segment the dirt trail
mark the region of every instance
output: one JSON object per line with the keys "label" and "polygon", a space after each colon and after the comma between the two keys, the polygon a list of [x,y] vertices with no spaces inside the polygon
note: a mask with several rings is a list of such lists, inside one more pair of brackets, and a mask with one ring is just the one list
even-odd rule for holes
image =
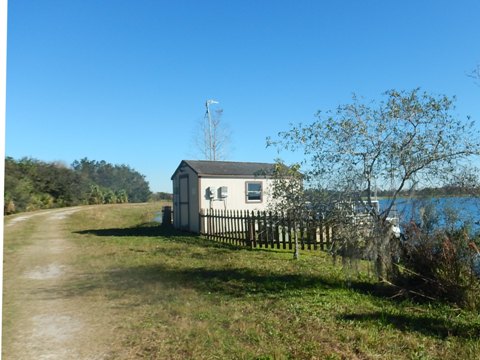
{"label": "dirt trail", "polygon": [[[75,211],[81,211],[77,207],[23,215],[5,221],[5,247],[11,237],[20,236],[23,226],[33,228],[23,240],[22,245],[4,252],[4,303],[3,326],[3,359],[27,360],[86,359],[110,359],[106,340],[109,335],[108,320],[89,317],[89,309],[97,305],[70,295],[67,290],[70,283],[83,275],[76,272],[72,262],[79,250],[63,233],[64,220]],[[5,309],[9,309],[9,313],[5,313]]]}

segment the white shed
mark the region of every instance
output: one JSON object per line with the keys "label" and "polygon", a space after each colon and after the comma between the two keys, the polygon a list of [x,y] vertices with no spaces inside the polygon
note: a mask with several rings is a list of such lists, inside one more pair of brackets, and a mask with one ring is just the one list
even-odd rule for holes
{"label": "white shed", "polygon": [[266,163],[238,162],[211,161],[182,160],[172,176],[173,192],[174,227],[180,229],[198,233],[200,229],[200,209],[250,210],[265,210],[269,200],[269,187],[273,181],[269,176],[274,170],[274,164]]}

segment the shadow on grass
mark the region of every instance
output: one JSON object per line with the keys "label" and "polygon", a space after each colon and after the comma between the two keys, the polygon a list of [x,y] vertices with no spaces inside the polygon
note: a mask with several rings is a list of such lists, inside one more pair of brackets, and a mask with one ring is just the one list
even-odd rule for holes
{"label": "shadow on grass", "polygon": [[[291,274],[265,273],[245,268],[232,268],[218,269],[204,268],[178,269],[160,265],[130,268],[124,272],[118,271],[111,273],[111,283],[123,290],[131,287],[131,282],[138,284],[149,282],[160,282],[164,285],[174,288],[181,287],[194,289],[200,293],[215,294],[229,298],[241,298],[253,296],[280,298],[287,292],[314,288],[319,289],[330,289],[339,285],[322,278],[297,274]],[[125,275],[131,278],[122,284],[122,279],[125,280]],[[295,296],[290,292],[287,296]]]}
{"label": "shadow on grass", "polygon": [[88,234],[98,236],[121,237],[141,237],[139,236],[148,237],[199,237],[189,233],[182,232],[173,228],[172,226],[157,224],[159,223],[144,223],[133,227],[125,228],[94,229],[84,230],[80,231],[76,231],[73,233],[82,234]]}
{"label": "shadow on grass", "polygon": [[[328,299],[331,290],[340,289],[370,294],[374,293],[375,285],[370,283],[356,282],[348,289],[343,281],[336,281],[320,276],[296,274],[267,273],[263,271],[241,268],[213,269],[204,267],[187,269],[183,268],[176,268],[161,264],[132,267],[124,269],[118,269],[100,274],[101,280],[97,282],[92,279],[96,274],[75,284],[73,282],[70,288],[59,289],[55,295],[51,292],[43,294],[47,297],[77,297],[98,290],[107,292],[111,298],[133,299],[120,305],[127,310],[142,303],[160,304],[171,301],[172,297],[181,302],[181,292],[177,293],[177,289],[192,289],[201,294],[214,297],[215,301],[252,301],[269,299],[274,301],[284,299],[290,302],[304,302],[308,308],[322,307],[323,302],[312,301],[310,290],[315,289],[315,298],[325,298],[327,303],[331,301],[342,301],[336,296],[332,299]],[[476,323],[465,324],[454,318],[439,318],[434,315],[416,314],[409,314],[407,309],[400,314],[391,314],[387,312],[353,313],[336,316],[341,321],[369,324],[380,327],[391,326],[405,333],[416,332],[430,337],[443,338],[450,336],[466,338],[475,338],[480,336],[480,324]],[[141,293],[141,301],[137,298]],[[345,298],[350,295],[345,293]]]}
{"label": "shadow on grass", "polygon": [[380,326],[391,326],[403,332],[417,332],[427,336],[442,338],[442,339],[451,336],[467,338],[478,338],[480,335],[480,324],[471,324],[459,323],[450,319],[440,318],[426,315],[410,314],[390,314],[383,312],[374,312],[370,313],[350,314],[339,316],[340,320],[348,321],[363,322],[372,324],[376,324]]}
{"label": "shadow on grass", "polygon": [[301,295],[290,292],[300,290],[305,290],[313,288],[326,290],[331,288],[338,287],[338,284],[332,283],[322,278],[295,274],[268,274],[250,269],[242,268],[235,268],[215,269],[203,267],[199,268],[181,268],[173,267],[162,264],[140,266],[115,269],[99,273],[82,274],[81,278],[76,281],[71,281],[69,285],[60,287],[53,291],[45,292],[45,298],[74,297],[81,296],[97,290],[107,290],[108,294],[118,293],[127,296],[141,293],[147,303],[162,299],[158,295],[158,289],[193,289],[199,293],[216,295],[220,298],[232,300],[256,296],[263,298],[282,298],[285,294],[289,297]]}
{"label": "shadow on grass", "polygon": [[244,250],[260,252],[280,253],[293,252],[293,249],[273,248],[267,248],[257,247],[253,248],[243,245],[239,245],[207,239],[198,234],[190,233],[173,228],[173,226],[154,223],[144,223],[134,227],[126,228],[92,229],[87,230],[75,231],[72,233],[83,235],[91,235],[103,237],[153,237],[162,238],[162,240],[180,243],[190,244],[203,247],[214,248],[219,248],[233,250]]}
{"label": "shadow on grass", "polygon": [[91,229],[87,230],[77,231],[73,233],[83,235],[91,235],[103,237],[146,237],[161,238],[165,241],[169,241],[179,243],[190,244],[203,247],[228,249],[233,250],[247,249],[245,247],[228,243],[224,243],[208,240],[200,236],[200,235],[178,230],[168,225],[163,225],[156,223],[145,223],[134,227],[126,228]]}

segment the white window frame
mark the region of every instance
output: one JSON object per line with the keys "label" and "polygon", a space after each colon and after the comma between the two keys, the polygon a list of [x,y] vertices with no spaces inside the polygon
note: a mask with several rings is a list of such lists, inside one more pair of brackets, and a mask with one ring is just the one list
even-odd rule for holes
{"label": "white window frame", "polygon": [[[246,203],[262,203],[263,201],[263,182],[259,181],[249,181],[245,182],[245,199]],[[251,193],[258,193],[258,191],[253,190],[249,190],[249,185],[260,185],[259,197],[261,198],[257,199],[250,199],[249,197]]]}

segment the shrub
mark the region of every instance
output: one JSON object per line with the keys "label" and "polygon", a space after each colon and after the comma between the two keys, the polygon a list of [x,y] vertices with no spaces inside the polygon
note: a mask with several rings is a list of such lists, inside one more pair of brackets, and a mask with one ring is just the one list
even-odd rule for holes
{"label": "shrub", "polygon": [[397,272],[394,282],[409,293],[428,298],[442,300],[467,308],[480,308],[480,299],[477,295],[480,290],[480,284],[478,274],[475,270],[475,265],[478,266],[478,255],[473,237],[469,234],[468,229],[464,226],[456,229],[438,228],[434,230],[423,228],[414,223],[410,223],[405,228],[405,239],[402,243],[400,259],[398,266],[402,270]]}

